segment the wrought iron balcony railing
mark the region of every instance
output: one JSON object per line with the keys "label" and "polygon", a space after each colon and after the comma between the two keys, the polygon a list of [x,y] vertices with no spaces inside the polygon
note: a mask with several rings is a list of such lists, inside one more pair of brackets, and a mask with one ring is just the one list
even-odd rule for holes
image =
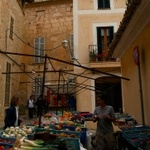
{"label": "wrought iron balcony railing", "polygon": [[108,50],[104,50],[100,52],[99,53],[98,46],[99,45],[89,45],[89,62],[95,62],[110,61],[119,61],[115,58],[113,58],[108,55]]}

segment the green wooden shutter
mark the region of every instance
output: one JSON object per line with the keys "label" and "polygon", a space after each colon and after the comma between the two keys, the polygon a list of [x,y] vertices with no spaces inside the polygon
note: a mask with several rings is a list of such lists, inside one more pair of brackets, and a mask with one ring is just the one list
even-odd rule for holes
{"label": "green wooden shutter", "polygon": [[103,0],[98,0],[98,9],[103,8]]}
{"label": "green wooden shutter", "polygon": [[114,27],[112,26],[110,26],[108,30],[109,30],[108,45],[109,46],[113,39],[114,35]]}
{"label": "green wooden shutter", "polygon": [[[45,46],[45,43],[44,38],[40,38],[40,56],[44,56],[45,53],[44,52],[45,47],[44,49]],[[40,62],[43,63],[44,63],[45,59],[44,61],[44,58],[40,58]]]}
{"label": "green wooden shutter", "polygon": [[101,31],[101,27],[97,27],[97,41],[98,53],[101,54],[102,52],[102,44]]}
{"label": "green wooden shutter", "polygon": [[98,9],[110,8],[110,0],[98,0]]}
{"label": "green wooden shutter", "polygon": [[110,8],[110,0],[105,0],[105,4],[104,8]]}

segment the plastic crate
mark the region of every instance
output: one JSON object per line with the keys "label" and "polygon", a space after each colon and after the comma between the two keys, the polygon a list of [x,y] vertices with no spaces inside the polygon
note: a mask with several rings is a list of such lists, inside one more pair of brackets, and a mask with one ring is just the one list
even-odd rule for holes
{"label": "plastic crate", "polygon": [[4,143],[0,142],[0,146],[3,146],[4,150],[8,150],[8,149],[13,147],[13,145],[12,144]]}
{"label": "plastic crate", "polygon": [[80,141],[84,146],[86,143],[86,138],[87,128],[82,128],[82,131],[80,133]]}
{"label": "plastic crate", "polygon": [[62,138],[67,141],[67,146],[68,150],[80,150],[80,148],[79,139],[77,138]]}
{"label": "plastic crate", "polygon": [[[56,130],[56,132],[58,135],[59,137],[59,134],[63,134],[61,133],[67,134],[65,135],[73,138],[80,138],[80,132],[72,131],[58,130]],[[70,135],[74,135],[75,136],[70,136]]]}
{"label": "plastic crate", "polygon": [[125,132],[123,132],[122,136],[135,148],[141,148],[145,149],[146,146],[149,145],[150,137],[149,131],[150,133],[149,127],[147,128],[143,127],[145,128],[141,128],[135,129],[134,127],[134,130],[130,130],[129,132],[129,130]]}
{"label": "plastic crate", "polygon": [[55,129],[55,125],[53,124],[51,124],[49,125],[50,129]]}
{"label": "plastic crate", "polygon": [[[86,143],[86,134],[87,128],[82,127],[81,130],[81,132],[76,132],[80,134],[80,138],[79,136],[80,139],[80,141],[84,146]],[[67,129],[69,129],[71,131],[75,131],[75,128],[77,127],[73,126],[67,126],[67,125],[62,128]]]}
{"label": "plastic crate", "polygon": [[129,132],[136,131],[143,131],[147,130],[148,131],[149,130],[150,132],[150,127],[148,126],[143,126],[139,127],[134,127],[126,128],[122,128],[122,132],[128,132],[131,131]]}
{"label": "plastic crate", "polygon": [[16,140],[16,138],[10,137],[3,137],[1,134],[0,139],[0,143],[14,144]]}
{"label": "plastic crate", "polygon": [[[69,129],[71,131],[75,131],[75,130],[77,126],[64,125],[63,128],[63,130]],[[87,130],[87,128],[83,127],[81,127],[82,132],[83,131]]]}
{"label": "plastic crate", "polygon": [[36,128],[34,131],[34,133],[40,133],[38,132],[44,133],[42,132],[47,132],[51,134],[57,134],[57,130],[49,129],[40,128]]}
{"label": "plastic crate", "polygon": [[39,134],[39,139],[41,134],[41,137],[44,132],[54,135],[57,134],[56,130],[49,129],[39,128],[35,128],[33,133],[28,135],[27,134],[27,138],[30,140],[33,140],[35,138],[35,134]]}
{"label": "plastic crate", "polygon": [[75,131],[76,126],[74,126],[64,125],[63,128],[63,130],[69,129],[71,131]]}

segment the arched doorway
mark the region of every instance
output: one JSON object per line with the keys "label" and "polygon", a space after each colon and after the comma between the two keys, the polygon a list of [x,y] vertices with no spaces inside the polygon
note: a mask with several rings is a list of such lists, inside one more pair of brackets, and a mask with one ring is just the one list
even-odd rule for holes
{"label": "arched doorway", "polygon": [[[97,78],[95,81],[95,87],[97,92],[97,90],[100,91],[102,92],[100,93],[105,93],[108,101],[107,104],[108,104],[114,107],[115,112],[121,111],[119,110],[121,109],[122,111],[122,101],[121,86],[121,79],[116,77],[104,76],[103,77]],[[98,94],[101,94],[96,92],[96,96],[100,95]],[[96,105],[98,104],[96,103],[95,103]]]}

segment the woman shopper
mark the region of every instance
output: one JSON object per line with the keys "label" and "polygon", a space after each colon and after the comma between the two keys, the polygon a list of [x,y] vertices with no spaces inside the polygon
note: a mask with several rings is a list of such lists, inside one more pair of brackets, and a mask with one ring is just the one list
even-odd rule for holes
{"label": "woman shopper", "polygon": [[19,119],[18,110],[20,99],[20,97],[18,96],[13,96],[11,100],[9,108],[6,110],[6,115],[4,121],[5,124],[4,129],[6,129],[8,127],[12,127],[19,126],[22,121]]}
{"label": "woman shopper", "polygon": [[29,99],[27,104],[28,110],[29,119],[32,119],[33,118],[34,110],[34,102],[35,104],[34,100],[34,96],[32,94]]}

